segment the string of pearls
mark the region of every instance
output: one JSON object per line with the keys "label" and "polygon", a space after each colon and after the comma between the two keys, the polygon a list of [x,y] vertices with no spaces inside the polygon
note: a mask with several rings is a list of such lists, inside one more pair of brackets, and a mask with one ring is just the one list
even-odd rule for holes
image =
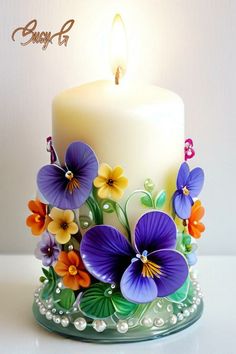
{"label": "string of pearls", "polygon": [[[166,319],[159,317],[152,318],[143,316],[140,321],[138,318],[130,318],[127,320],[118,320],[116,324],[116,328],[119,333],[124,334],[132,327],[133,328],[139,324],[145,328],[158,328],[162,329],[170,325],[174,326],[190,317],[196,311],[202,300],[202,294],[199,283],[198,284],[196,273],[191,270],[190,276],[194,290],[193,296],[190,306],[181,303],[177,305],[179,311],[175,314],[172,313],[173,308],[172,304],[167,305],[166,311],[170,313],[170,316]],[[81,316],[73,320],[74,316],[79,310],[77,306],[73,307],[72,311],[66,311],[58,310],[53,307],[53,298],[43,301],[40,297],[40,293],[43,287],[41,285],[35,292],[35,303],[38,305],[40,314],[46,317],[47,321],[52,321],[56,324],[63,327],[68,327],[70,324],[74,326],[76,330],[83,331],[88,327],[92,327],[97,332],[103,332],[109,326],[104,319],[96,319],[91,323],[87,323],[87,320]],[[58,294],[62,286],[59,282],[56,291]],[[162,307],[161,302],[157,302],[157,307]],[[158,313],[158,308],[156,312]]]}

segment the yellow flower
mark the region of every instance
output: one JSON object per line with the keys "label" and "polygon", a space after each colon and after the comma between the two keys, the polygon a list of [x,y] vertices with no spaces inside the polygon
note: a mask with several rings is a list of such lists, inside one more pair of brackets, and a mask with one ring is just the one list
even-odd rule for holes
{"label": "yellow flower", "polygon": [[78,231],[78,226],[74,221],[74,214],[72,210],[63,210],[53,207],[50,213],[50,217],[54,220],[48,224],[48,231],[53,234],[54,234],[57,242],[61,244],[65,244],[66,243],[71,239],[71,235],[76,234]]}
{"label": "yellow flower", "polygon": [[124,171],[123,168],[119,166],[116,166],[113,170],[108,164],[104,163],[103,162],[100,166],[98,173],[98,177],[96,177],[94,181],[94,186],[99,189],[98,190],[98,196],[103,199],[106,198],[116,199],[120,199],[124,193],[124,189],[128,186],[128,179],[122,175]]}

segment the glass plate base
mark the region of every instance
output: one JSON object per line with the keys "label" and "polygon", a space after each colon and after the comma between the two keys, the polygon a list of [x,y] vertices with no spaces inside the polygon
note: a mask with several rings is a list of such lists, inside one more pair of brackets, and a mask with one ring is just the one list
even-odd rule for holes
{"label": "glass plate base", "polygon": [[203,310],[203,301],[202,298],[194,312],[180,313],[174,318],[176,320],[169,323],[163,329],[160,322],[160,327],[154,326],[150,328],[146,328],[143,326],[138,326],[130,329],[125,333],[120,333],[114,329],[106,329],[102,332],[99,332],[94,329],[91,324],[84,329],[79,330],[75,328],[74,324],[70,323],[67,323],[66,318],[59,318],[55,316],[49,311],[43,314],[40,313],[39,306],[35,301],[33,304],[33,313],[36,320],[40,325],[49,331],[56,333],[62,336],[76,340],[87,342],[104,343],[110,343],[135,342],[156,339],[176,333],[190,326],[194,323],[201,317]]}

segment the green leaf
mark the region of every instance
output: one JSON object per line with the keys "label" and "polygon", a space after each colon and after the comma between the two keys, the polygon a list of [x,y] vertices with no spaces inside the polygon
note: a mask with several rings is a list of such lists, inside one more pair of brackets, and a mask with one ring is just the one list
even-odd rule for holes
{"label": "green leaf", "polygon": [[80,308],[83,313],[88,316],[92,318],[106,318],[112,316],[115,312],[121,316],[126,316],[134,312],[137,308],[139,304],[132,303],[127,300],[123,297],[119,291],[112,289],[110,285],[102,283],[98,283],[91,285],[89,289],[85,290],[80,300]]}
{"label": "green leaf", "polygon": [[47,282],[42,291],[42,298],[45,299],[49,298],[52,294],[57,284],[57,280],[58,276],[56,274],[52,266],[51,268],[50,266],[49,270],[47,270],[44,268],[42,268],[42,270],[47,279],[48,282]]}
{"label": "green leaf", "polygon": [[117,292],[112,295],[112,302],[114,306],[117,313],[122,316],[126,316],[132,313],[137,309],[138,305],[138,304],[130,302],[123,297],[120,292]]}
{"label": "green leaf", "polygon": [[43,276],[40,276],[39,280],[41,283],[45,283],[43,282],[47,279]]}
{"label": "green leaf", "polygon": [[155,207],[159,209],[161,209],[164,205],[166,201],[166,192],[163,190],[159,192],[155,199]]}
{"label": "green leaf", "polygon": [[79,222],[82,229],[86,229],[92,225],[92,221],[89,216],[84,215],[80,215],[79,218]]}
{"label": "green leaf", "polygon": [[153,207],[153,202],[151,196],[146,195],[142,197],[141,198],[141,203],[145,206],[150,208]]}
{"label": "green leaf", "polygon": [[190,281],[189,275],[186,280],[182,286],[174,293],[168,296],[167,299],[171,301],[171,302],[180,303],[184,301],[187,297],[189,289]]}
{"label": "green leaf", "polygon": [[57,303],[57,307],[58,306],[64,309],[69,310],[72,306],[75,301],[75,295],[73,290],[66,288],[67,289],[62,289],[59,294],[55,293],[54,294],[54,299]]}
{"label": "green leaf", "polygon": [[49,278],[49,272],[46,268],[42,268],[42,270],[44,274],[47,279]]}
{"label": "green leaf", "polygon": [[104,199],[106,200],[103,200],[101,204],[102,206],[102,210],[106,213],[113,213],[115,210],[115,202],[112,201],[108,199]]}
{"label": "green leaf", "polygon": [[97,283],[92,285],[91,285],[89,289],[85,290],[80,300],[80,308],[83,313],[90,317],[95,318],[105,318],[110,316],[114,314],[115,310],[112,300],[111,295],[112,295],[112,291],[109,285],[101,283]]}
{"label": "green leaf", "polygon": [[57,285],[53,282],[55,281],[48,281],[48,282],[44,287],[42,291],[42,299],[46,299],[50,297],[52,294],[56,286]]}

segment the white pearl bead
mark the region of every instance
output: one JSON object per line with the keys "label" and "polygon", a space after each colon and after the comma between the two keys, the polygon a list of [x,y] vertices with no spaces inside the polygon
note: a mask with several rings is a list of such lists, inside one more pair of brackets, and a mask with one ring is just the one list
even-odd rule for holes
{"label": "white pearl bead", "polygon": [[195,271],[191,271],[190,274],[191,281],[192,280],[196,280],[197,278],[197,273]]}
{"label": "white pearl bead", "polygon": [[153,323],[152,319],[148,317],[144,317],[141,321],[141,325],[145,327],[149,327],[148,328],[152,327]]}
{"label": "white pearl bead", "polygon": [[57,286],[58,288],[62,288],[62,284],[63,286],[62,282],[58,282]]}
{"label": "white pearl bead", "polygon": [[189,308],[189,312],[192,313],[196,310],[193,308],[193,306],[192,306],[190,307]]}
{"label": "white pearl bead", "polygon": [[181,321],[185,318],[184,317],[182,313],[178,313],[178,315],[177,316],[179,321]]}
{"label": "white pearl bead", "polygon": [[46,313],[46,309],[42,304],[39,308],[39,312],[43,315],[47,314]]}
{"label": "white pearl bead", "polygon": [[61,324],[63,327],[67,327],[69,325],[69,321],[68,317],[64,316],[61,318]]}
{"label": "white pearl bead", "polygon": [[183,312],[184,317],[189,317],[190,313],[188,309],[185,309]]}
{"label": "white pearl bead", "polygon": [[87,323],[85,319],[82,317],[77,318],[74,322],[74,324],[75,328],[79,331],[81,331],[85,330],[86,326],[87,328]]}
{"label": "white pearl bead", "polygon": [[56,312],[56,308],[54,308],[51,310],[54,315]]}
{"label": "white pearl bead", "polygon": [[170,323],[173,325],[175,325],[177,322],[177,316],[176,315],[172,315],[170,319]]}
{"label": "white pearl bead", "polygon": [[201,299],[199,298],[196,299],[196,303],[198,306],[201,302]]}
{"label": "white pearl bead", "polygon": [[129,328],[130,327],[132,327],[138,324],[138,318],[130,318],[128,321]]}
{"label": "white pearl bead", "polygon": [[94,320],[92,324],[92,326],[94,329],[95,330],[98,332],[103,332],[106,328],[106,324],[104,320]]}
{"label": "white pearl bead", "polygon": [[128,324],[127,322],[123,320],[119,320],[117,324],[117,330],[119,333],[123,333],[122,334],[127,332],[129,328]]}
{"label": "white pearl bead", "polygon": [[157,327],[162,327],[164,324],[164,320],[161,318],[155,318],[154,321],[154,325]]}
{"label": "white pearl bead", "polygon": [[168,312],[172,312],[173,310],[173,306],[170,304],[167,305],[167,310]]}
{"label": "white pearl bead", "polygon": [[200,292],[198,292],[198,297],[201,298],[203,297],[203,294]]}
{"label": "white pearl bead", "polygon": [[59,324],[61,320],[60,318],[61,317],[57,315],[53,315],[53,321],[57,324]]}
{"label": "white pearl bead", "polygon": [[46,314],[47,321],[48,320],[52,320],[53,315],[52,315],[51,311],[47,311]]}
{"label": "white pearl bead", "polygon": [[197,309],[197,305],[196,304],[192,304],[192,309],[193,307],[194,311]]}

